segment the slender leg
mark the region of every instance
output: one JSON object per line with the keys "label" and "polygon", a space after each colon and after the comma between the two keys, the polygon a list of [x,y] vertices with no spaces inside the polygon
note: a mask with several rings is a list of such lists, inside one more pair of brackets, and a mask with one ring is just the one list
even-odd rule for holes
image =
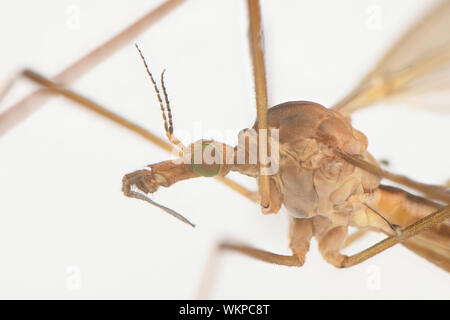
{"label": "slender leg", "polygon": [[400,230],[397,234],[379,242],[371,247],[351,256],[347,256],[340,253],[341,249],[346,246],[347,227],[336,227],[324,233],[319,232],[314,234],[317,238],[319,242],[319,248],[325,260],[337,267],[346,268],[360,263],[391,247],[396,244],[402,242],[431,227],[443,221],[450,216],[450,205],[449,205],[431,214]]}
{"label": "slender leg", "polygon": [[[330,263],[337,267],[345,268],[353,266],[360,263],[385,250],[400,242],[412,237],[418,233],[450,216],[450,205],[402,229],[401,236],[392,236],[357,254],[351,256],[347,256],[340,253],[341,248],[345,245],[345,241],[347,233],[347,227],[336,227],[323,234],[313,223],[313,232],[317,237],[319,241],[319,249],[326,260]],[[302,240],[302,234],[299,234],[299,238],[291,240],[291,247],[296,254],[290,256],[280,255],[243,245],[238,245],[225,242],[220,244],[216,249],[213,255],[204,279],[201,293],[205,293],[213,281],[213,276],[217,264],[217,260],[221,251],[226,250],[234,251],[265,262],[286,266],[302,266],[304,262],[298,253],[308,251],[304,241],[309,237],[309,229],[306,224],[300,223],[294,226],[291,230],[305,232]],[[304,251],[297,250],[303,245]]]}
{"label": "slender leg", "polygon": [[346,238],[342,247],[342,249],[346,248],[355,242],[362,238],[367,234],[368,230],[359,230],[351,234]]}
{"label": "slender leg", "polygon": [[401,184],[421,192],[431,199],[442,201],[446,203],[450,204],[450,190],[446,187],[421,183],[404,176],[392,173],[386,170],[381,169],[366,161],[362,159],[360,159],[336,149],[335,152],[341,158],[355,166],[367,171],[373,174]]}
{"label": "slender leg", "polygon": [[324,257],[325,260],[337,267],[345,268],[353,266],[362,262],[391,247],[396,244],[406,240],[442,221],[450,216],[450,205],[449,205],[423,218],[403,229],[394,236],[389,237],[379,242],[371,247],[351,256],[347,256],[340,253],[340,251],[344,245],[347,232],[347,227],[338,227],[334,228],[322,235],[318,237],[319,243],[319,249]]}
{"label": "slender leg", "polygon": [[360,263],[389,248],[398,243],[405,240],[434,225],[442,221],[450,216],[450,205],[445,207],[421,219],[406,228],[402,229],[401,236],[392,236],[385,239],[379,242],[371,247],[356,254],[345,258],[340,266],[341,267],[349,267]]}
{"label": "slender leg", "polygon": [[302,261],[295,255],[281,255],[258,249],[249,246],[226,242],[221,242],[214,250],[210,256],[197,294],[197,298],[204,299],[208,297],[211,290],[211,287],[215,282],[218,272],[218,263],[222,254],[226,250],[242,254],[244,255],[264,262],[285,266],[302,267],[304,260]]}
{"label": "slender leg", "polygon": [[[20,122],[35,110],[56,92],[63,95],[96,113],[130,130],[151,142],[168,151],[172,150],[172,146],[150,132],[120,116],[104,108],[92,101],[70,90],[62,88],[58,82],[69,83],[75,80],[85,73],[91,68],[122,47],[152,24],[160,19],[184,2],[184,0],[168,0],[114,37],[74,63],[54,77],[55,82],[32,71],[28,70],[23,73],[23,75],[45,87],[37,91],[24,98],[6,111],[0,114],[0,136]],[[255,203],[259,198],[256,192],[251,191],[232,181],[223,177],[217,177],[218,180]],[[0,100],[13,84],[16,81],[11,81],[2,91],[0,95]],[[50,92],[47,88],[51,88]]]}
{"label": "slender leg", "polygon": [[[74,81],[79,78],[93,67],[103,61],[132,40],[148,28],[149,26],[158,21],[184,2],[184,0],[168,0],[142,17],[115,36],[93,50],[56,75],[53,79],[66,85]],[[6,133],[12,128],[34,112],[49,98],[48,91],[40,89],[25,97],[0,115],[0,136]]]}
{"label": "slender leg", "polygon": [[[249,21],[249,40],[251,56],[253,67],[257,113],[257,119],[258,133],[263,134],[261,130],[267,130],[267,86],[265,69],[263,41],[262,36],[260,5],[258,0],[248,0]],[[263,141],[266,143],[259,143],[259,156],[260,172],[259,187],[261,199],[260,200],[260,204],[263,209],[270,207],[270,177],[262,172],[264,172],[264,165],[268,165],[267,158],[267,152],[268,148],[267,141]]]}
{"label": "slender leg", "polygon": [[303,265],[303,262],[299,260],[299,258],[295,255],[281,255],[273,253],[263,250],[244,245],[240,245],[228,243],[222,243],[219,247],[220,250],[228,250],[232,251],[237,252],[264,262],[286,266],[294,266],[299,267]]}
{"label": "slender leg", "polygon": [[318,237],[319,246],[319,250],[326,261],[333,265],[337,267],[341,266],[343,261],[345,260],[346,256],[340,253],[340,251],[344,244],[345,239],[347,235],[347,227],[342,226],[336,227],[330,230],[324,234]]}
{"label": "slender leg", "polygon": [[314,232],[313,221],[312,219],[293,219],[290,226],[290,247],[293,253],[298,259],[302,266],[304,263],[306,258],[306,254],[308,251],[310,246],[310,242]]}
{"label": "slender leg", "polygon": [[439,267],[446,271],[450,273],[450,249],[444,247],[440,247],[440,248],[435,245],[431,245],[422,239],[417,237],[413,237],[401,243],[405,246],[405,247]]}
{"label": "slender leg", "polygon": [[83,107],[117,124],[137,134],[161,148],[169,152],[173,150],[173,146],[162,139],[151,133],[147,130],[116,114],[101,106],[95,102],[69,89],[65,88],[60,84],[53,81],[31,70],[24,70],[21,74],[25,77],[44,87],[48,92],[51,91],[54,93],[59,94],[65,97]]}
{"label": "slender leg", "polygon": [[431,226],[442,221],[450,216],[450,205],[402,229],[401,236],[392,236],[357,254],[351,256],[347,256],[340,253],[340,250],[344,247],[347,233],[347,227],[336,227],[326,232],[322,232],[322,229],[326,228],[327,222],[322,219],[316,219],[312,225],[312,230],[305,221],[313,221],[313,219],[297,219],[291,227],[291,245],[294,255],[289,256],[276,254],[265,251],[244,245],[239,245],[226,242],[220,244],[211,256],[202,284],[199,296],[203,298],[209,291],[217,270],[217,262],[221,252],[224,250],[234,251],[265,262],[286,266],[302,266],[304,262],[304,257],[309,247],[306,240],[310,239],[310,235],[313,234],[319,239],[319,248],[325,260],[337,267],[346,268],[360,263],[400,242],[412,237],[418,233]]}
{"label": "slender leg", "polygon": [[312,219],[293,219],[290,226],[290,247],[293,253],[291,256],[280,255],[257,249],[244,245],[238,245],[234,243],[223,242],[218,245],[210,255],[200,285],[197,295],[197,298],[202,299],[208,298],[211,290],[211,286],[216,282],[218,272],[220,257],[225,250],[229,250],[235,252],[266,262],[279,265],[300,267],[304,264],[306,254],[309,249],[310,241],[314,231],[313,223]]}
{"label": "slender leg", "polygon": [[[339,253],[344,244],[347,233],[347,227],[336,227],[325,233],[317,235],[319,242],[319,249],[326,260],[335,266],[344,268],[353,266],[362,262],[391,247],[394,245],[412,237],[424,230],[442,221],[450,216],[450,204],[405,228],[400,232],[400,236],[391,236],[369,248],[351,256],[347,256]],[[266,262],[288,266],[301,266],[303,263],[298,255],[288,256],[282,256],[245,246],[229,244],[225,243],[220,246],[220,249],[229,249],[255,258]],[[300,228],[304,232],[309,230],[300,224],[296,228]],[[291,241],[291,249],[296,247]],[[304,238],[308,238],[307,233]]]}

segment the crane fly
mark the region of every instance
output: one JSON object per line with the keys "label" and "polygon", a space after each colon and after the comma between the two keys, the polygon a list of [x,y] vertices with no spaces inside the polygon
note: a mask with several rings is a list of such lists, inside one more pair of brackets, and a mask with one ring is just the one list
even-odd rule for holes
{"label": "crane fly", "polygon": [[[446,92],[441,89],[445,88],[446,80],[448,84],[448,74],[445,74],[444,66],[448,63],[448,47],[449,39],[444,37],[449,35],[444,32],[439,33],[440,37],[434,43],[432,37],[427,37],[426,30],[421,33],[417,26],[412,37],[416,40],[419,34],[422,38],[428,39],[428,42],[413,41],[414,43],[408,43],[407,40],[402,40],[399,45],[395,46],[392,52],[384,57],[384,60],[370,73],[356,89],[337,104],[336,103],[323,104],[331,108],[326,110],[323,106],[310,102],[291,102],[287,104],[279,104],[282,101],[296,100],[300,97],[303,99],[301,94],[295,94],[296,99],[285,99],[272,104],[273,97],[271,97],[271,80],[270,80],[271,71],[269,67],[268,88],[269,88],[269,105],[280,105],[270,110],[266,124],[256,122],[254,129],[263,128],[267,125],[279,128],[282,131],[283,127],[272,122],[277,118],[280,120],[280,115],[276,115],[276,113],[284,113],[286,110],[293,110],[293,114],[289,114],[287,117],[294,120],[295,116],[303,113],[309,113],[323,114],[324,117],[332,117],[334,115],[339,118],[339,124],[332,126],[342,127],[343,126],[350,130],[349,120],[345,117],[349,116],[355,111],[386,98],[389,98],[391,104],[407,102],[418,104],[429,102],[430,100],[424,99],[424,95],[435,91]],[[110,167],[115,159],[128,158],[131,156],[127,151],[126,145],[119,149],[122,151],[119,153],[110,154],[107,164],[104,158],[101,163],[95,163],[99,145],[103,147],[109,143],[114,147],[125,133],[123,131],[114,137],[115,138],[100,140],[99,138],[94,138],[94,136],[86,137],[84,142],[79,142],[90,150],[88,158],[85,159],[77,154],[78,151],[72,150],[78,144],[73,140],[72,142],[59,140],[60,146],[63,145],[63,148],[68,148],[68,155],[73,155],[78,160],[75,163],[69,161],[61,161],[62,159],[55,159],[45,166],[38,165],[28,156],[28,162],[26,166],[23,162],[23,174],[15,174],[17,180],[22,181],[19,185],[20,187],[16,187],[14,193],[21,196],[20,199],[25,203],[29,202],[29,210],[32,209],[36,202],[36,198],[30,197],[29,192],[31,182],[27,180],[25,185],[24,180],[29,176],[30,172],[41,171],[41,178],[36,180],[46,181],[46,170],[49,171],[59,170],[58,179],[55,178],[50,182],[43,184],[49,187],[41,190],[44,195],[47,193],[52,196],[55,201],[60,201],[56,199],[65,199],[64,202],[66,204],[58,209],[55,207],[51,219],[62,219],[66,212],[73,212],[74,214],[71,221],[80,227],[82,224],[80,219],[80,211],[82,215],[86,215],[86,219],[102,219],[95,217],[98,211],[106,213],[100,216],[105,220],[94,223],[94,225],[102,222],[108,224],[111,219],[120,219],[120,223],[115,220],[119,226],[124,220],[117,218],[118,211],[127,212],[128,219],[131,211],[141,208],[142,212],[148,212],[148,208],[141,204],[133,204],[130,210],[130,201],[124,202],[113,210],[106,212],[107,208],[102,206],[95,208],[92,204],[97,201],[100,203],[110,201],[108,196],[103,195],[103,189],[97,185],[98,180],[114,182],[109,173],[113,169]],[[411,199],[416,199],[415,205],[420,206],[417,215],[425,213],[421,218],[434,211],[438,211],[438,218],[442,220],[447,213],[447,209],[440,210],[440,206],[430,202],[432,199],[442,204],[448,203],[448,191],[443,187],[417,184],[404,178],[393,175],[386,171],[381,171],[375,161],[369,154],[365,155],[365,143],[360,131],[364,133],[364,128],[357,127],[359,131],[350,131],[359,138],[357,140],[358,146],[345,148],[337,142],[331,142],[327,140],[325,144],[329,148],[338,144],[340,147],[327,150],[327,158],[339,159],[339,165],[357,171],[362,188],[351,186],[350,195],[358,195],[358,197],[364,197],[373,193],[378,192],[376,197],[390,199],[389,201],[396,201],[400,197],[401,201],[410,201]],[[288,192],[293,191],[285,187],[286,193],[280,193],[281,187],[276,182],[272,185],[269,178],[269,183],[264,182],[264,178],[259,179],[260,190],[266,190],[266,193],[260,192],[256,194],[250,191],[245,191],[247,188],[243,188],[235,184],[232,186],[250,199],[262,205],[263,211],[265,210],[267,214],[269,211],[278,212],[282,202],[287,207],[287,212],[290,212],[292,222],[291,245],[292,239],[298,239],[293,245],[294,256],[289,254],[273,254],[268,252],[240,245],[228,243],[221,246],[223,248],[240,251],[269,262],[274,262],[279,264],[296,265],[303,265],[306,270],[309,263],[314,257],[308,256],[306,263],[304,261],[306,252],[301,248],[307,246],[307,244],[302,237],[309,237],[308,234],[310,234],[323,223],[321,220],[316,222],[316,225],[303,225],[304,218],[311,218],[318,214],[317,203],[311,205],[314,209],[306,208],[305,206],[306,200],[300,203],[294,203],[283,197],[283,195],[292,199],[293,194],[287,196]],[[433,263],[448,270],[448,246],[446,247],[448,241],[448,232],[443,234],[438,233],[446,228],[446,222],[437,225],[434,228],[439,228],[434,231],[428,231],[428,237],[426,233],[419,233],[417,236],[408,240],[403,239],[411,235],[409,232],[416,232],[414,229],[405,229],[413,220],[408,220],[408,216],[401,216],[391,210],[389,206],[387,206],[388,200],[377,202],[375,199],[370,201],[365,198],[359,201],[360,203],[359,211],[370,212],[367,214],[366,225],[359,220],[350,224],[358,227],[367,227],[381,231],[389,235],[393,245],[394,242],[401,242],[411,250],[423,256]],[[220,118],[217,120],[218,113],[214,111],[215,105],[218,105],[218,110],[226,110],[229,112],[232,106],[238,104],[235,100],[226,100],[228,98],[216,99],[208,99],[210,92],[208,92],[209,84],[206,84],[209,80],[201,79],[193,82],[192,79],[196,79],[196,69],[208,68],[200,63],[185,76],[188,81],[191,80],[191,85],[187,89],[185,85],[178,87],[173,83],[172,77],[178,76],[178,68],[168,65],[168,70],[166,74],[166,84],[170,95],[173,117],[174,116],[174,125],[176,130],[178,126],[183,126],[183,122],[194,121],[199,118],[205,118],[215,125],[211,125],[212,128],[215,126],[221,126],[221,119],[225,118],[225,115],[220,114]],[[209,189],[212,188],[210,184],[206,187],[205,192],[196,198],[196,205],[189,205],[188,199],[196,192],[181,188],[175,185],[165,192],[159,192],[155,196],[150,196],[152,199],[155,197],[158,203],[163,203],[171,208],[175,205],[180,207],[178,211],[184,214],[190,211],[199,211],[196,220],[203,215],[199,215],[206,208],[199,204],[200,201],[205,203],[208,211],[208,218],[205,219],[229,219],[229,214],[212,218],[214,212],[223,208],[216,208],[221,206],[233,206],[232,195],[223,195],[221,199],[214,201],[214,193]],[[71,76],[68,76],[66,72],[65,76],[56,77],[52,83],[49,79],[33,71],[27,71],[23,74],[46,88],[48,94],[58,93],[78,102],[83,102],[89,105],[90,101],[80,101],[79,97],[81,95],[77,93],[77,88],[70,88],[59,84],[59,82],[68,83],[72,81]],[[350,263],[337,253],[339,251],[332,250],[330,253],[328,249],[334,246],[340,247],[343,240],[342,235],[337,236],[339,239],[332,238],[332,241],[327,241],[327,239],[319,241],[319,249],[323,254],[326,260],[339,267],[349,266],[351,263],[358,262],[363,259],[357,258],[356,261]],[[254,63],[255,78],[260,80],[256,82],[256,88],[259,88],[260,112],[258,119],[264,118],[264,101],[266,100],[264,86],[261,87],[261,83],[266,83],[262,81],[264,72],[261,73],[261,60],[258,61],[258,48],[260,47],[260,41],[256,39],[252,56],[253,59],[249,59],[246,62],[245,59],[241,59],[242,69],[245,68],[245,62]],[[392,189],[391,187],[382,187],[377,189],[378,181],[381,176],[384,176],[399,183],[406,184],[406,186],[417,190],[431,200],[419,200],[419,198],[412,198],[398,189]],[[133,89],[128,84],[132,76],[125,75],[124,70],[101,70],[109,73],[108,77],[117,77],[122,90],[125,88],[134,92],[133,101],[136,101],[135,95],[138,95],[137,88],[148,92],[148,86],[135,87],[133,81]],[[176,226],[174,232],[167,231],[161,240],[161,234],[158,234],[159,240],[154,239],[154,241],[168,241],[174,234],[180,234],[178,242],[172,243],[172,246],[165,247],[173,252],[179,252],[181,244],[179,240],[182,238],[184,243],[185,238],[191,236],[191,233],[187,233],[181,226]],[[448,15],[448,3],[441,4],[442,7],[436,11],[432,18],[428,18],[428,23],[432,23],[432,29],[434,32],[439,26],[440,30],[447,30],[448,26],[443,22]],[[223,96],[223,91],[227,92],[227,95],[233,95],[233,93],[241,91],[242,84],[235,84],[242,77],[252,78],[250,72],[247,74],[244,71],[235,71],[243,74],[234,75],[232,83],[228,83],[228,87],[222,87],[221,90],[211,91],[217,95],[219,95],[221,91]],[[77,246],[70,243],[66,249],[58,247],[58,245],[52,244],[51,246],[54,249],[46,252],[49,254],[58,252],[64,256],[67,256],[67,260],[74,259],[69,257],[74,256],[79,258],[81,253],[76,250]],[[152,41],[151,49],[149,53],[149,46],[143,38],[139,42],[145,43],[144,47],[146,55],[148,55],[150,69],[154,71],[158,69],[154,66],[155,60],[165,60],[162,57],[154,58],[154,51],[165,45],[154,45]],[[127,231],[125,234],[133,234],[132,242],[136,246],[140,239],[134,231],[135,228],[144,234],[147,228],[142,228],[140,224],[128,224],[124,226]],[[251,128],[256,114],[244,114],[249,111],[243,111],[244,115],[249,119],[246,124],[243,120],[235,119],[238,118],[236,115],[233,117],[235,124],[240,125],[240,128]],[[160,115],[155,112],[148,116],[139,115],[136,118],[142,126],[148,126],[147,118],[155,118],[155,125],[161,126]],[[83,187],[87,200],[82,200],[78,193],[67,191],[69,187],[66,186],[72,184]],[[205,112],[204,110],[196,114],[196,109],[185,107],[184,105],[202,104],[203,101],[208,101],[208,111]],[[84,161],[91,163],[97,169],[81,174],[83,171],[76,167],[83,164]],[[151,251],[149,260],[152,261],[157,257],[165,257],[167,254],[155,252],[153,247],[150,250],[149,245],[136,248],[146,248]],[[271,62],[270,50],[268,49],[271,37],[270,38],[269,27],[265,27],[265,32],[269,33],[266,39],[267,63],[269,66]],[[196,98],[192,100],[190,104],[184,104],[177,100],[178,95],[191,95]],[[183,247],[177,259],[189,259],[191,247]],[[286,161],[289,158],[291,160],[292,152],[300,149],[279,149],[284,152],[281,161]],[[259,8],[249,11],[256,14],[255,31],[249,33],[254,36],[259,35],[258,29],[259,25],[257,12],[259,12]],[[42,217],[27,217],[32,221],[27,223],[30,225],[25,225],[25,230],[28,232],[33,229],[32,226],[38,222],[32,219],[43,219]],[[69,124],[68,120],[61,120],[62,123],[55,128],[57,132],[64,132],[64,126],[73,126],[73,124]],[[155,220],[152,220],[153,216],[149,218],[146,217],[147,227],[151,226],[152,233],[155,232]],[[158,151],[153,150],[147,154],[140,155],[143,159],[155,158]],[[133,184],[139,188],[139,183],[145,179],[145,174],[127,185],[130,186]],[[172,14],[170,14],[156,25],[155,28],[160,24],[164,23],[164,27],[168,28],[165,23],[169,24]],[[127,160],[128,171],[132,171],[136,164],[135,161]],[[254,177],[258,176],[258,167],[252,168],[250,174],[248,171],[245,173]],[[78,172],[78,180],[76,176],[69,179],[65,178],[69,171]],[[248,217],[243,217],[244,213],[237,215],[244,226],[244,221],[255,223],[248,220]],[[136,61],[135,70],[139,70],[139,75],[142,74],[142,67],[139,60]],[[235,24],[236,34],[242,33],[242,27],[245,27],[246,22],[243,22],[240,29]],[[270,229],[273,229],[274,217],[268,216],[264,218],[270,221]],[[251,98],[247,99],[247,107],[244,100],[242,108],[238,108],[238,110],[248,109],[248,105]],[[111,269],[116,270],[128,262],[116,262],[117,266]],[[232,32],[228,29],[226,31],[215,31],[222,36]],[[309,145],[302,145],[301,150],[315,149]],[[78,128],[76,138],[81,138],[83,130]],[[80,206],[79,202],[89,202],[89,208]],[[88,237],[94,244],[101,245],[102,242]],[[55,237],[64,238],[60,231],[52,235]],[[345,201],[337,199],[338,202],[333,204],[343,206]],[[23,221],[13,221],[12,224],[16,223],[24,228]],[[175,48],[172,53],[176,59],[181,55],[177,53]],[[62,259],[67,265],[76,264],[76,261],[66,261]],[[99,97],[101,93],[91,92],[89,95]],[[89,227],[81,227],[85,233],[89,234]],[[166,141],[161,143],[160,140],[153,139],[161,145],[167,146]],[[103,249],[107,251],[111,249],[106,249],[105,246],[95,248],[103,252]],[[181,139],[187,144],[194,142],[194,140]],[[149,99],[154,99],[150,93],[145,101],[154,101]],[[323,215],[330,210],[322,208],[320,210]],[[129,101],[125,100],[121,101],[121,105],[128,105]],[[34,147],[30,147],[37,155],[40,151]],[[437,235],[437,237],[444,237],[445,240],[439,238],[438,241],[432,241],[437,239],[431,239]],[[160,179],[161,184],[168,186],[170,184]],[[120,247],[121,244],[118,239],[114,247]],[[239,43],[245,50],[245,40]],[[215,51],[209,48],[207,43],[203,49]],[[146,85],[148,85],[148,78],[142,78]],[[141,191],[150,191],[141,185]],[[133,60],[136,60],[136,53],[132,52]],[[244,200],[243,207],[248,206],[247,200]],[[246,232],[244,237],[249,237],[251,232]],[[131,74],[138,71],[130,71],[125,69],[125,71]],[[156,34],[153,35],[162,42],[161,38]],[[84,243],[85,240],[78,235],[80,241]],[[177,12],[182,12],[181,8],[173,13],[174,16]],[[11,134],[13,135],[21,129],[14,130]],[[294,160],[303,155],[294,155]],[[299,125],[294,125],[293,129],[289,129],[289,133]],[[144,132],[140,131],[141,136],[146,137]],[[284,181],[284,187],[291,182]],[[18,247],[24,245],[18,240]],[[333,234],[340,233],[336,230],[332,231]],[[245,10],[245,8],[235,8],[237,10]],[[187,165],[188,170],[192,169],[192,166]],[[106,114],[111,120],[112,116],[110,114]],[[190,182],[182,183],[182,185],[188,185]],[[176,202],[172,200],[174,196],[178,201]],[[200,271],[191,270],[193,274]],[[186,61],[177,62],[183,65]],[[76,112],[65,110],[65,113]],[[282,137],[281,144],[286,142]],[[305,194],[297,194],[304,198]],[[251,91],[251,86],[248,86],[248,91]],[[108,212],[113,213],[113,216],[108,215]],[[369,137],[370,146],[373,144]],[[203,23],[210,22],[210,20],[203,21]],[[417,48],[413,44],[420,44]],[[119,109],[121,114],[125,110]],[[61,115],[61,119],[68,115]],[[94,146],[88,147],[90,142]],[[359,188],[360,192],[353,192]],[[221,72],[212,72],[219,75]],[[32,135],[39,134],[33,131]],[[3,194],[12,194],[5,191]],[[345,199],[348,199],[349,196],[347,193]],[[314,101],[322,102],[316,98]],[[108,177],[106,178],[106,171],[108,171]],[[181,44],[183,39],[178,39]],[[8,126],[3,122],[3,127]],[[132,128],[139,132],[140,129]],[[246,19],[244,14],[242,18],[244,20]],[[361,151],[355,152],[355,148]],[[327,207],[328,204],[320,204]],[[121,255],[127,257],[130,254]],[[297,270],[296,272],[302,272],[303,270]],[[190,48],[196,47],[191,44]],[[289,176],[300,176],[289,174]],[[85,268],[81,266],[80,269],[83,270]],[[108,103],[101,103],[108,106]],[[151,111],[158,111],[157,108]],[[149,30],[151,36],[152,29]],[[281,168],[287,164],[285,162]],[[246,239],[250,242],[251,238]],[[105,115],[105,112],[99,111]],[[325,148],[322,145],[319,148]],[[401,163],[398,168],[401,169]],[[124,179],[129,182],[130,179]],[[206,182],[197,182],[201,184]],[[419,216],[414,217],[417,220]],[[192,86],[196,89],[193,91]],[[85,130],[88,128],[84,125]],[[276,197],[274,194],[279,193]],[[331,109],[336,111],[328,111]],[[163,158],[161,153],[161,161]],[[29,172],[25,168],[29,168]],[[58,191],[57,189],[65,189]],[[144,214],[138,218],[142,218]],[[294,170],[292,167],[289,170]],[[161,230],[164,224],[161,225]],[[130,260],[139,263],[132,259]],[[285,124],[284,127],[289,126]],[[143,167],[145,164],[141,163]],[[411,35],[408,38],[411,39]],[[227,182],[229,184],[233,182]],[[401,219],[407,219],[403,221]]]}

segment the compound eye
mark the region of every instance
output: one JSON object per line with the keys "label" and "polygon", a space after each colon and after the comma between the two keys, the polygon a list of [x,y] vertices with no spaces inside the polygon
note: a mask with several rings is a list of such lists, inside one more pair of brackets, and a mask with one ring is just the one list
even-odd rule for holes
{"label": "compound eye", "polygon": [[207,177],[211,177],[215,176],[219,173],[220,169],[220,164],[216,161],[218,153],[216,151],[213,145],[208,143],[202,143],[201,153],[195,150],[194,151],[191,158],[191,164],[192,170],[201,176]]}

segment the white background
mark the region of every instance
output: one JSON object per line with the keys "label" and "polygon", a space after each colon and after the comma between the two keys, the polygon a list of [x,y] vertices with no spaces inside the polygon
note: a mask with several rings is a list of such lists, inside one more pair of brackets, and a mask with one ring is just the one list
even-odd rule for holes
{"label": "white background", "polygon": [[[284,215],[262,216],[257,206],[211,179],[190,180],[157,192],[153,198],[185,215],[198,225],[192,229],[146,203],[124,197],[120,191],[122,176],[147,164],[168,159],[168,155],[135,135],[81,109],[62,98],[54,98],[43,108],[0,139],[0,298],[194,298],[209,254],[220,239],[230,238],[278,253],[288,254],[287,224]],[[342,1],[262,1],[270,105],[292,100],[310,100],[330,107],[350,90],[389,46],[433,1],[348,0]],[[243,1],[194,0],[187,3],[136,39],[156,76],[165,68],[176,128],[191,133],[195,124],[202,126],[205,138],[212,137],[223,140],[220,133],[252,126],[255,116],[247,42],[246,9]],[[220,272],[210,298],[450,298],[450,278],[448,274],[399,245],[356,267],[346,270],[335,269],[322,260],[313,241],[305,266],[300,269],[273,266],[233,254],[226,254],[220,262]],[[157,5],[161,1],[117,1],[5,0],[0,3],[1,79],[6,79],[22,67],[30,67],[50,77]],[[444,183],[449,176],[450,153],[448,147],[450,114],[396,106],[380,105],[354,115],[354,126],[368,135],[370,152],[378,159],[389,159],[390,169],[428,183]],[[73,84],[76,90],[162,136],[163,128],[158,104],[134,46],[130,44]],[[1,105],[0,112],[35,88],[22,80]],[[354,253],[383,237],[375,234],[348,250]],[[71,24],[73,9],[81,11],[79,28]],[[254,180],[232,175],[236,179],[255,189]],[[380,12],[378,23],[372,24],[374,8]],[[184,139],[187,144],[195,137]]]}

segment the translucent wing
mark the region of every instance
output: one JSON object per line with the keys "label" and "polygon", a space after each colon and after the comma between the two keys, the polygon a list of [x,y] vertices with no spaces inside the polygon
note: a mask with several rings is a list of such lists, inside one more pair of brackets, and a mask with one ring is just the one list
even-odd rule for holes
{"label": "translucent wing", "polygon": [[397,103],[417,104],[423,107],[450,111],[450,0],[443,0],[405,34],[399,40],[376,65],[374,69],[360,82],[357,88],[332,108],[346,115],[380,100],[393,100]]}

